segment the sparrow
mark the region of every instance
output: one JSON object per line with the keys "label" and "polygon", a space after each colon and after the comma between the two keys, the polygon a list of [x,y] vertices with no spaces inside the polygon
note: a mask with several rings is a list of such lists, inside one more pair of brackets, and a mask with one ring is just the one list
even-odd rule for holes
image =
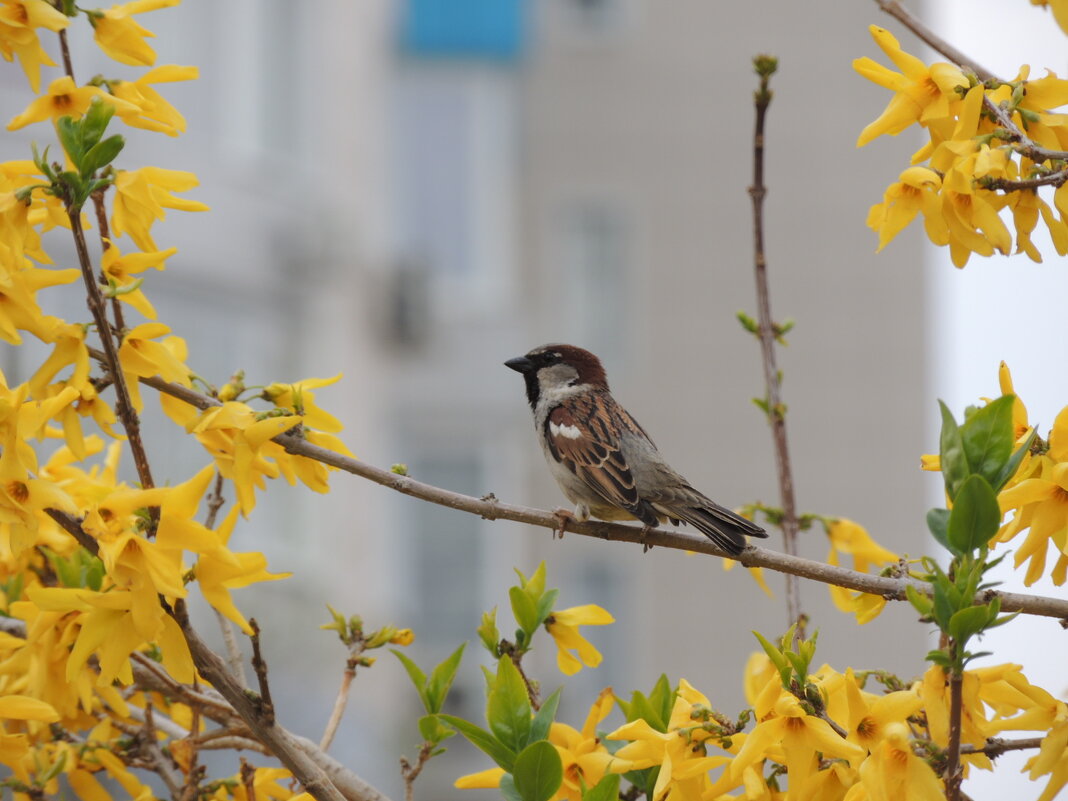
{"label": "sparrow", "polygon": [[587,350],[567,344],[548,344],[503,363],[524,376],[527,398],[533,413],[536,432],[552,474],[563,493],[575,506],[574,518],[584,522],[592,515],[603,520],[637,519],[650,529],[667,520],[678,526],[680,521],[692,524],[728,554],[737,555],[747,547],[746,536],[766,538],[766,530],[704,496],[666,462],[644,429],[611,395],[604,370],[598,358]]}

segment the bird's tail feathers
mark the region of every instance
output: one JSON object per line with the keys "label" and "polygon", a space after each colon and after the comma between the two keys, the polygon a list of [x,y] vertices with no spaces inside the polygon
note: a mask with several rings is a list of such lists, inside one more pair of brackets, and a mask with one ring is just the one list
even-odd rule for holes
{"label": "bird's tail feathers", "polygon": [[768,532],[756,524],[710,501],[703,506],[685,506],[673,507],[668,511],[670,515],[689,523],[707,536],[722,549],[734,555],[741,553],[747,546],[746,536],[765,538]]}

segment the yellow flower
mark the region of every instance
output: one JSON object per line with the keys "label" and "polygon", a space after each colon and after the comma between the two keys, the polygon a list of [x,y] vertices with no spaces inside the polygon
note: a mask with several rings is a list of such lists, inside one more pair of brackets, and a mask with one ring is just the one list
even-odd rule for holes
{"label": "yellow flower", "polygon": [[[839,565],[839,554],[850,554],[853,558],[853,570],[866,573],[872,564],[879,566],[897,562],[899,557],[876,543],[862,526],[850,520],[842,518],[833,521],[826,530],[832,546],[827,559],[828,564]],[[856,614],[857,622],[863,624],[869,622],[877,616],[885,606],[886,600],[881,596],[864,593],[857,593],[845,588],[829,585],[832,602],[842,611]]]}
{"label": "yellow flower", "polygon": [[185,211],[205,211],[210,208],[202,203],[175,197],[171,192],[184,192],[200,185],[194,173],[150,167],[132,171],[118,170],[115,179],[115,195],[111,228],[117,237],[128,233],[140,250],[147,252],[159,250],[149,232],[155,221],[165,219],[165,207]]}
{"label": "yellow flower", "polygon": [[95,86],[77,87],[69,76],[63,76],[52,81],[46,93],[32,101],[21,114],[16,115],[7,126],[9,130],[16,130],[30,124],[63,116],[81,117],[88,109],[90,104],[95,97],[99,97],[115,106],[117,111],[136,112],[136,107],[107,93]]}
{"label": "yellow flower", "polygon": [[947,63],[937,63],[928,68],[921,60],[903,51],[895,37],[884,29],[873,25],[869,29],[875,42],[902,72],[898,74],[867,57],[856,59],[853,63],[854,69],[864,77],[894,92],[894,96],[879,118],[867,126],[860,134],[856,145],[863,146],[881,134],[897,135],[915,122],[948,133],[946,129],[952,123],[951,102],[958,99],[956,87],[967,87],[969,82],[959,68]]}
{"label": "yellow flower", "polygon": [[89,17],[94,29],[94,38],[102,50],[111,58],[121,63],[136,66],[151,66],[155,61],[156,53],[144,42],[144,37],[154,37],[153,33],[144,28],[131,18],[132,14],[137,14],[177,5],[181,0],[135,0],[126,4],[114,6],[106,11],[89,13]]}
{"label": "yellow flower", "polygon": [[311,390],[334,384],[343,376],[339,373],[332,378],[322,379],[315,378],[302,380],[291,384],[273,383],[264,389],[263,396],[278,407],[288,409],[303,416],[306,424],[324,432],[337,432],[342,430],[343,426],[337,419],[317,406],[314,401],[315,397]]}
{"label": "yellow flower", "polygon": [[725,755],[705,756],[705,748],[701,743],[692,741],[687,732],[674,729],[664,732],[657,731],[642,718],[623,725],[607,735],[606,739],[632,741],[615,752],[616,758],[630,762],[628,769],[635,770],[658,766],[660,771],[650,801],[662,801],[669,795],[674,798],[701,798],[703,792],[711,786],[707,771],[732,761]]}
{"label": "yellow flower", "polygon": [[477,773],[464,775],[455,780],[454,785],[457,789],[494,789],[500,787],[500,780],[506,773],[501,767],[495,767]]}
{"label": "yellow flower", "polygon": [[747,737],[730,767],[731,778],[738,780],[745,768],[768,756],[770,752],[781,751],[782,759],[775,754],[775,759],[785,765],[791,780],[801,786],[817,769],[816,753],[820,752],[827,758],[839,758],[853,761],[863,757],[863,750],[857,745],[839,736],[825,720],[806,714],[797,698],[783,690],[774,706],[773,716],[760,722]]}
{"label": "yellow flower", "polygon": [[[102,269],[109,280],[113,280],[119,288],[128,287],[138,280],[134,276],[151,267],[161,271],[165,270],[165,260],[177,253],[177,248],[170,248],[165,251],[131,253],[124,256],[114,243],[103,252]],[[119,300],[130,305],[146,317],[155,320],[157,315],[154,308],[140,288],[118,294]]]}
{"label": "yellow flower", "polygon": [[867,790],[869,801],[943,801],[944,796],[942,784],[929,765],[912,751],[907,724],[898,722],[887,725],[885,735],[868,758],[860,766],[859,771],[863,787]]}
{"label": "yellow flower", "polygon": [[1049,782],[1036,801],[1051,801],[1068,782],[1068,720],[1062,720],[1052,727],[1042,741],[1039,753],[1029,759],[1024,768],[1029,771],[1029,778],[1033,781],[1044,775],[1050,775]]}
{"label": "yellow flower", "polygon": [[65,29],[70,23],[69,19],[46,0],[5,0],[0,7],[0,53],[8,62],[17,56],[35,95],[40,89],[40,65],[56,66],[41,46],[35,28],[43,28],[55,32]]}
{"label": "yellow flower", "polygon": [[879,247],[880,251],[922,211],[927,237],[936,244],[943,245],[948,242],[948,232],[941,214],[941,206],[938,196],[942,181],[937,173],[925,167],[910,167],[900,174],[899,181],[889,186],[884,194],[883,202],[872,206],[867,217],[867,226],[879,233]]}
{"label": "yellow flower", "polygon": [[189,386],[191,372],[184,362],[184,341],[177,337],[170,337],[160,343],[152,340],[170,332],[170,328],[160,323],[147,323],[135,327],[126,333],[119,350],[119,359],[134,406],[139,412],[143,407],[137,378],[159,376],[169,382]]}
{"label": "yellow flower", "polygon": [[977,189],[969,193],[946,190],[942,192],[942,214],[948,226],[951,258],[956,267],[964,268],[973,252],[986,257],[992,255],[995,249],[1006,255],[1011,248],[1011,235],[997,212],[1008,202],[1004,197],[993,192]]}
{"label": "yellow flower", "polygon": [[119,114],[120,118],[131,127],[162,132],[172,137],[186,130],[186,121],[179,111],[159,94],[151,85],[159,83],[194,80],[199,77],[198,68],[169,65],[153,69],[133,81],[112,80],[108,83],[113,94],[137,107],[137,112],[123,112]]}
{"label": "yellow flower", "polygon": [[[581,670],[583,665],[593,668],[597,667],[603,659],[601,653],[579,633],[579,625],[605,625],[615,622],[611,614],[599,606],[591,604],[554,611],[545,622],[546,628],[556,643],[558,649],[557,658],[558,668],[566,675],[572,675]],[[577,657],[571,653],[572,650],[576,652]]]}
{"label": "yellow flower", "polygon": [[862,691],[855,678],[852,669],[846,669],[844,688],[849,712],[848,739],[868,751],[873,751],[878,743],[886,736],[891,725],[897,723],[905,723],[909,717],[919,711],[923,703],[917,692],[910,690],[897,691],[883,695],[875,695]]}
{"label": "yellow flower", "polygon": [[594,702],[580,731],[560,722],[552,723],[548,739],[556,748],[563,764],[563,782],[555,798],[570,801],[581,801],[584,788],[588,789],[598,784],[605,775],[611,773],[622,773],[631,769],[630,763],[610,754],[597,735],[597,727],[610,713],[614,703],[612,688],[604,688]]}

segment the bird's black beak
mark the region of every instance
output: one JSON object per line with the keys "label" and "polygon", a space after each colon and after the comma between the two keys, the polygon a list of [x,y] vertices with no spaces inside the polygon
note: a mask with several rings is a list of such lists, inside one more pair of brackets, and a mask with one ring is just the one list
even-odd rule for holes
{"label": "bird's black beak", "polygon": [[533,362],[528,358],[524,356],[520,357],[515,357],[504,362],[504,365],[520,373],[525,374],[531,371],[533,367]]}

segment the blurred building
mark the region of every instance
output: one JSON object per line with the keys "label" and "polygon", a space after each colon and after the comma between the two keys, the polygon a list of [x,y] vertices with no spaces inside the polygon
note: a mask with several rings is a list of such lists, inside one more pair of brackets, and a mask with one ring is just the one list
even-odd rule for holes
{"label": "blurred building", "polygon": [[[798,321],[780,358],[800,509],[856,519],[890,549],[916,554],[923,546],[924,492],[917,458],[926,448],[925,313],[919,239],[904,235],[881,257],[863,219],[914,143],[894,141],[858,155],[854,138],[887,99],[851,72],[850,60],[874,50],[865,28],[878,20],[874,4],[617,0],[380,0],[360,3],[233,0],[225,4],[191,3],[150,16],[160,63],[198,63],[201,81],[162,88],[191,123],[184,137],[132,136],[126,162],[194,170],[204,185],[190,195],[214,206],[210,215],[172,214],[160,228],[160,246],[179,245],[164,281],[144,286],[164,320],[190,341],[191,363],[217,383],[243,368],[252,383],[346,373],[317,397],[346,423],[345,439],[360,458],[381,466],[404,462],[414,477],[455,490],[548,508],[564,503],[541,461],[519,378],[500,363],[546,341],[571,341],[601,355],[614,390],[693,484],[726,505],[777,500],[770,436],[750,398],[764,394],[758,346],[735,322],[736,310],[754,310],[750,197],[753,55],[768,51],[782,58],[769,120],[766,224],[774,314]],[[477,719],[484,705],[475,628],[482,612],[496,606],[505,636],[511,629],[507,597],[513,566],[529,574],[543,558],[563,606],[599,602],[618,622],[590,635],[607,662],[570,680],[563,700],[575,724],[601,687],[649,690],[660,671],[692,681],[729,715],[742,708],[741,673],[756,630],[776,636],[787,623],[781,577],[768,576],[777,597],[768,599],[743,570],[725,573],[717,560],[571,537],[551,543],[549,530],[475,519],[338,474],[325,500],[298,487],[266,502],[238,532],[235,547],[267,551],[272,567],[297,576],[246,592],[237,602],[260,620],[280,702],[282,722],[317,740],[343,669],[344,650],[315,626],[327,619],[325,603],[377,625],[393,622],[419,632],[409,653],[426,668],[470,640],[452,711]],[[396,799],[402,794],[396,757],[416,751],[419,704],[389,655],[360,676],[333,754]],[[900,604],[870,630],[833,611],[825,588],[805,584],[802,595],[827,662],[919,673],[926,648],[923,630]],[[456,739],[419,781],[420,798],[458,797],[451,780],[489,762]],[[157,420],[159,472],[177,481],[204,462],[194,447],[165,445],[166,424]],[[77,75],[123,74],[85,39],[74,39]],[[562,682],[547,640],[530,665],[547,691]],[[826,537],[817,529],[804,534],[803,555],[825,559]],[[27,95],[10,68],[2,86],[9,109]],[[7,159],[36,135],[8,136]]]}

